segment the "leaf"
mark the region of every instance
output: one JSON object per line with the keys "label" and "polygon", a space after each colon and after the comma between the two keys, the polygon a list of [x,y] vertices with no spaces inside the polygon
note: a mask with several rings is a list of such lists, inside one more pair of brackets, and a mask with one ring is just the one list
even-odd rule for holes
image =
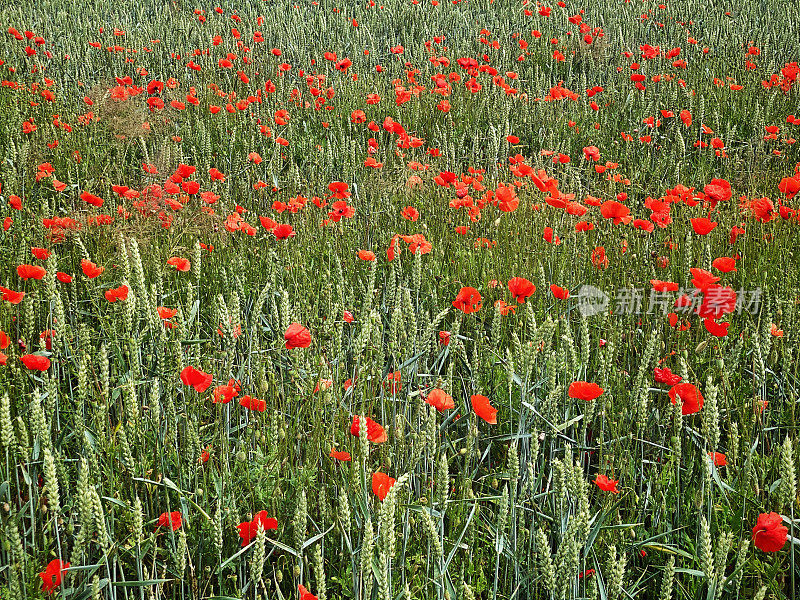
{"label": "leaf", "polygon": [[164,477],[162,482],[158,482],[145,478],[133,477],[133,481],[139,481],[153,485],[166,487],[173,490],[179,494],[183,500],[184,498],[205,517],[211,523],[211,518],[198,504],[188,497],[188,493],[179,489],[169,478]]}
{"label": "leaf", "polygon": [[448,567],[454,556],[476,512],[477,508],[477,502],[475,502],[458,538],[454,544],[443,566],[443,570],[446,572]]}
{"label": "leaf", "polygon": [[621,498],[598,518],[596,514],[595,518],[597,521],[592,529],[589,533],[585,547],[584,556],[590,551],[594,542],[602,527],[602,525],[609,516],[616,511],[618,507],[622,502],[624,498]]}
{"label": "leaf", "polygon": [[607,600],[607,595],[604,580],[602,576],[602,571],[598,560],[596,554],[593,553],[593,558],[595,567],[595,571],[597,576],[596,581],[597,581],[598,589],[601,600]]}
{"label": "leaf", "polygon": [[648,544],[644,543],[639,547],[644,548],[652,550],[664,552],[671,554],[679,555],[685,558],[692,560],[696,557],[693,555],[679,548],[667,545],[657,544]]}
{"label": "leaf", "polygon": [[129,505],[119,499],[106,496],[102,496],[101,498],[106,501],[110,503],[114,504],[126,510],[130,509]]}
{"label": "leaf", "polygon": [[95,564],[89,565],[71,566],[66,569],[62,570],[66,572],[83,571],[95,570],[99,568],[105,566],[101,563],[97,563]]}
{"label": "leaf", "polygon": [[[720,478],[718,469],[712,462],[711,469],[712,477],[720,489],[729,492],[736,492],[733,488],[727,484]],[[705,458],[711,462],[710,456]]]}
{"label": "leaf", "polygon": [[252,546],[254,542],[242,548],[233,555],[220,564],[220,565],[217,569],[217,574],[221,573],[223,569],[229,565],[229,564],[248,550]]}
{"label": "leaf", "polygon": [[402,371],[407,367],[419,360],[425,353],[421,352],[410,358],[403,363],[398,370]]}
{"label": "leaf", "polygon": [[560,432],[566,429],[570,426],[579,421],[583,419],[584,415],[580,414],[570,420],[563,423],[555,427],[555,431]]}
{"label": "leaf", "polygon": [[701,571],[693,569],[679,568],[675,568],[675,573],[682,573],[690,575],[694,577],[705,578],[706,574]]}
{"label": "leaf", "polygon": [[292,548],[288,546],[270,538],[266,538],[266,541],[269,542],[279,549],[284,550],[282,551],[288,552],[296,557],[299,557],[299,553]]}
{"label": "leaf", "polygon": [[[63,591],[63,596],[71,598],[71,600],[86,600],[92,596],[92,590],[91,586],[83,585],[77,593],[74,588],[65,588]],[[109,584],[109,579],[104,578],[99,580],[99,589],[105,589]],[[70,567],[69,571],[76,570]]]}
{"label": "leaf", "polygon": [[19,467],[23,475],[23,480],[25,481],[26,485],[30,486],[32,482],[28,473],[23,464],[20,464]]}
{"label": "leaf", "polygon": [[154,580],[134,581],[112,582],[111,586],[118,587],[146,587],[166,583],[174,580],[172,579],[152,579]]}
{"label": "leaf", "polygon": [[199,300],[195,300],[190,311],[189,316],[187,320],[187,329],[191,328],[198,313],[199,309]]}
{"label": "leaf", "polygon": [[319,539],[323,537],[333,529],[334,525],[332,525],[325,531],[320,533],[309,539],[304,542],[302,546],[301,551],[308,547]]}

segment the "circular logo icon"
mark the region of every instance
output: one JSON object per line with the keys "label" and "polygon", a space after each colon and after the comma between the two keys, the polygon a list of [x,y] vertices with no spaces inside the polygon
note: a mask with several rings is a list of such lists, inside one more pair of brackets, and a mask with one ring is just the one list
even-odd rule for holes
{"label": "circular logo icon", "polygon": [[583,285],[576,294],[578,309],[583,316],[593,316],[607,311],[609,303],[609,299],[606,293],[596,287],[589,285]]}

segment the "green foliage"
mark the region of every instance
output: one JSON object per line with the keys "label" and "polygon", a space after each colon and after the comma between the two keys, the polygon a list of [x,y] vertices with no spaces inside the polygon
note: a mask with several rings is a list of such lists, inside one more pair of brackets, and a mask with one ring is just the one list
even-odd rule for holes
{"label": "green foliage", "polygon": [[[71,598],[297,598],[300,584],[322,599],[786,598],[796,595],[798,241],[796,202],[781,182],[796,178],[799,96],[790,63],[800,55],[798,7],[789,2],[732,0],[725,9],[689,0],[663,5],[602,0],[586,7],[554,5],[548,17],[530,2],[401,2],[335,8],[324,2],[228,2],[196,9],[182,3],[51,0],[2,7],[0,44],[0,190],[2,200],[0,329],[7,334],[0,374],[0,600],[45,596],[39,574],[55,559],[70,563],[57,592]],[[674,304],[703,277],[698,268],[711,272],[731,291],[758,292],[758,306],[723,311],[728,335],[714,336],[714,323]],[[791,538],[779,552],[765,553],[751,531],[760,513],[782,513]],[[684,411],[656,369],[667,368],[704,395],[703,408]],[[582,314],[584,285],[608,295],[611,304],[596,314]],[[287,350],[286,330],[295,323],[308,328],[311,343]],[[213,376],[202,392],[186,383],[188,366]],[[522,300],[508,282],[523,276],[538,288]],[[713,179],[730,182],[731,197],[714,204]],[[572,386],[595,382],[602,393],[588,402]],[[454,402],[452,408],[430,406],[434,388]],[[631,212],[615,221],[607,211],[617,199]],[[23,277],[22,264],[43,267],[42,279]],[[706,217],[717,225],[705,236],[691,220]],[[715,258],[735,258],[735,270],[723,272]],[[658,297],[659,280],[682,288]],[[665,205],[670,220],[659,220],[653,198]],[[105,269],[91,278],[82,260]],[[572,293],[558,300],[551,284]]]}

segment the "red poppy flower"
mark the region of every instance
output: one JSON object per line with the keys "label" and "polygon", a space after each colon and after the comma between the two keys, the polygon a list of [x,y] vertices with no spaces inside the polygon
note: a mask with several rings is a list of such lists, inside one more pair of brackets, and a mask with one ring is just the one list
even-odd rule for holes
{"label": "red poppy flower", "polygon": [[45,371],[49,369],[51,362],[48,357],[36,354],[26,354],[19,357],[27,369],[32,370]]}
{"label": "red poppy flower", "polygon": [[695,268],[691,268],[690,271],[693,277],[692,281],[692,285],[698,289],[705,292],[711,285],[719,281],[720,278],[703,269]]}
{"label": "red poppy flower", "polygon": [[183,272],[187,272],[191,269],[191,264],[189,260],[185,258],[175,256],[168,259],[167,262],[168,265],[173,266],[179,271]]}
{"label": "red poppy flower", "polygon": [[189,195],[194,195],[198,193],[200,188],[200,184],[196,181],[187,180],[181,183],[181,188],[183,192]]}
{"label": "red poppy flower", "polygon": [[673,374],[669,368],[663,368],[663,369],[656,367],[654,370],[654,378],[656,382],[661,383],[667,384],[673,386],[679,383],[682,379],[682,377],[676,374]]}
{"label": "red poppy flower", "polygon": [[787,200],[791,200],[800,190],[800,174],[791,178],[783,178],[779,184],[779,191],[784,194],[786,194]]}
{"label": "red poppy flower", "polygon": [[600,154],[599,149],[595,146],[588,146],[583,148],[583,152],[586,160],[595,162],[600,160]]}
{"label": "red poppy flower", "polygon": [[358,250],[358,258],[365,261],[373,261],[377,258],[374,252],[367,250]]}
{"label": "red poppy flower", "polygon": [[229,403],[232,399],[238,395],[238,391],[235,385],[229,383],[224,385],[216,386],[213,391],[213,403],[220,403],[225,404]]}
{"label": "red poppy flower", "polygon": [[726,337],[728,333],[728,328],[730,324],[725,322],[719,323],[710,318],[705,318],[703,322],[706,329],[710,334],[716,337]]}
{"label": "red poppy flower", "polygon": [[714,452],[709,452],[708,455],[712,460],[714,465],[718,467],[727,466],[727,458],[724,453]]}
{"label": "red poppy flower", "polygon": [[260,399],[252,397],[249,395],[245,395],[240,399],[239,404],[245,408],[251,410],[259,412],[264,412],[266,409],[266,404],[265,400]]}
{"label": "red poppy flower", "polygon": [[61,561],[60,559],[54,559],[49,563],[44,571],[39,573],[40,578],[42,579],[43,591],[51,594],[55,588],[61,586],[63,571],[70,567],[70,563]]}
{"label": "red poppy flower", "polygon": [[515,277],[509,280],[508,285],[509,290],[514,298],[518,303],[522,303],[536,291],[535,285],[527,279],[519,277]]}
{"label": "red poppy flower", "polygon": [[89,204],[94,206],[99,207],[103,205],[104,200],[98,196],[85,191],[80,195],[81,199]]}
{"label": "red poppy flower", "polygon": [[552,227],[544,227],[543,238],[547,243],[555,243],[555,245],[560,245],[560,238],[556,235],[555,237]]}
{"label": "red poppy flower", "polygon": [[605,391],[598,384],[584,381],[577,381],[570,384],[568,391],[569,397],[575,399],[581,399],[588,402],[597,399]]}
{"label": "red poppy flower", "polygon": [[343,451],[338,451],[331,448],[330,457],[343,462],[351,461],[351,457],[350,453]]}
{"label": "red poppy flower", "polygon": [[561,300],[565,300],[569,298],[569,290],[565,288],[562,288],[556,285],[550,285],[550,289],[554,297]]}
{"label": "red poppy flower", "polygon": [[691,218],[691,224],[693,229],[696,234],[701,235],[706,235],[712,231],[717,227],[717,223],[712,221],[708,218],[702,217],[704,218]]}
{"label": "red poppy flower", "polygon": [[297,233],[293,230],[293,226],[289,224],[279,224],[273,229],[273,233],[277,239],[281,240],[295,237]]}
{"label": "red poppy flower", "polygon": [[57,272],[56,276],[59,281],[63,283],[71,283],[73,278],[72,277],[72,276],[66,273],[62,272]]}
{"label": "red poppy flower", "polygon": [[287,329],[284,335],[286,349],[301,348],[309,348],[311,341],[311,336],[310,331],[299,323],[292,323]]}
{"label": "red poppy flower", "polygon": [[686,383],[678,383],[671,388],[668,393],[671,400],[672,404],[676,404],[678,397],[682,403],[682,415],[688,415],[695,414],[701,410],[704,402],[702,394],[694,384]]}
{"label": "red poppy flower", "polygon": [[419,216],[419,211],[415,208],[411,206],[407,206],[402,210],[402,215],[404,219],[414,222],[418,220]]}
{"label": "red poppy flower", "polygon": [[[368,440],[374,443],[384,443],[388,438],[384,428],[370,418],[366,416],[367,428],[367,436]],[[360,420],[358,416],[354,416],[350,431],[353,436],[360,436]]]}
{"label": "red poppy flower", "polygon": [[268,513],[265,509],[255,514],[253,520],[240,523],[237,527],[239,535],[242,539],[242,547],[247,546],[257,536],[259,529],[270,530],[277,530],[278,524],[276,519],[268,517]]}
{"label": "red poppy flower", "polygon": [[7,301],[12,304],[19,304],[23,299],[25,295],[25,292],[19,292],[0,286],[0,291],[2,294],[3,300]]}
{"label": "red poppy flower", "polygon": [[442,390],[437,388],[431,391],[425,399],[426,403],[435,407],[440,412],[454,408],[455,406],[453,398],[448,394]]}
{"label": "red poppy flower", "polygon": [[490,424],[497,424],[497,419],[496,417],[498,410],[490,404],[490,401],[488,397],[481,395],[472,395],[470,399],[473,410],[476,414],[478,416]]}
{"label": "red poppy flower", "polygon": [[675,282],[663,281],[655,279],[651,279],[650,282],[654,291],[659,292],[663,292],[676,291],[679,289],[679,285]]}
{"label": "red poppy flower", "polygon": [[723,179],[712,179],[704,188],[704,192],[710,205],[712,208],[719,202],[729,200],[732,196],[732,191],[730,183]]}
{"label": "red poppy flower", "polygon": [[452,303],[453,306],[467,314],[476,312],[480,310],[482,305],[480,292],[476,289],[471,287],[462,287],[456,298]]}
{"label": "red poppy flower", "polygon": [[735,310],[737,302],[737,296],[736,291],[727,286],[713,284],[704,289],[702,304],[695,310],[696,314],[702,318],[718,319],[725,314],[730,314]]}
{"label": "red poppy flower", "polygon": [[332,197],[336,199],[345,199],[349,198],[352,194],[348,191],[349,185],[346,183],[336,181],[338,182],[333,182],[328,185],[328,188],[332,194]]}
{"label": "red poppy flower", "polygon": [[300,600],[318,600],[318,597],[309,592],[302,584],[298,584],[298,591],[300,595]]}
{"label": "red poppy flower", "polygon": [[598,474],[595,479],[594,482],[601,490],[617,494],[620,492],[617,488],[618,480],[613,480],[602,474]]}
{"label": "red poppy flower", "polygon": [[776,513],[772,512],[767,514],[763,513],[759,515],[757,522],[752,529],[752,538],[755,546],[765,552],[778,552],[784,547],[787,540],[788,528],[783,525],[781,516]]}
{"label": "red poppy flower", "polygon": [[329,211],[328,216],[331,221],[338,223],[343,217],[348,219],[353,217],[355,213],[355,208],[347,204],[347,202],[342,200],[338,200],[331,205],[331,211]]}
{"label": "red poppy flower", "polygon": [[262,225],[268,232],[272,232],[278,225],[276,221],[268,217],[260,216],[259,219]]}
{"label": "red poppy flower", "polygon": [[182,526],[182,514],[178,511],[174,511],[169,513],[165,512],[160,515],[158,521],[157,527],[163,527],[170,526],[174,532]]}
{"label": "red poppy flower", "polygon": [[206,373],[203,371],[191,366],[187,366],[181,371],[180,378],[184,385],[191,386],[199,393],[203,393],[209,388],[213,381],[213,375]]}
{"label": "red poppy flower", "polygon": [[578,202],[570,201],[565,203],[565,213],[575,216],[582,216],[586,214],[589,209]]}
{"label": "red poppy flower", "polygon": [[170,319],[177,315],[177,309],[171,309],[164,307],[157,307],[157,311],[159,315],[162,320]]}
{"label": "red poppy flower", "polygon": [[398,371],[388,373],[384,386],[387,387],[392,394],[396,394],[402,389],[401,378],[401,373],[402,372]]}
{"label": "red poppy flower", "polygon": [[731,230],[729,237],[729,243],[734,244],[740,235],[745,234],[745,230],[743,226],[744,224],[739,225],[734,225]]}
{"label": "red poppy flower", "polygon": [[41,280],[46,275],[46,271],[43,267],[36,265],[23,264],[18,266],[17,267],[17,272],[20,278],[26,280],[30,279]]}
{"label": "red poppy flower", "polygon": [[499,184],[495,192],[495,196],[497,200],[497,204],[499,209],[504,212],[513,212],[519,207],[519,200],[513,187]]}
{"label": "red poppy flower", "polygon": [[734,272],[736,271],[736,259],[729,257],[720,257],[712,260],[712,266],[719,271],[723,273]]}
{"label": "red poppy flower", "polygon": [[396,482],[396,480],[381,472],[373,473],[372,480],[372,489],[375,494],[382,502],[390,490]]}
{"label": "red poppy flower", "polygon": [[91,261],[84,258],[81,262],[81,267],[83,272],[85,276],[91,279],[95,278],[102,274],[104,270],[104,267],[99,267]]}
{"label": "red poppy flower", "polygon": [[609,264],[609,260],[606,254],[604,246],[597,246],[593,251],[591,255],[591,261],[594,266],[599,269],[604,269],[608,268]]}
{"label": "red poppy flower", "polygon": [[119,287],[107,290],[104,295],[108,302],[113,303],[119,300],[123,301],[127,299],[129,292],[129,288],[124,284]]}
{"label": "red poppy flower", "polygon": [[617,225],[621,223],[628,224],[632,219],[630,213],[630,209],[626,206],[617,201],[611,200],[604,202],[601,206],[601,213],[604,218],[613,220],[613,224]]}
{"label": "red poppy flower", "polygon": [[190,177],[196,172],[196,166],[188,165],[181,163],[180,162],[176,170],[176,174],[182,179]]}

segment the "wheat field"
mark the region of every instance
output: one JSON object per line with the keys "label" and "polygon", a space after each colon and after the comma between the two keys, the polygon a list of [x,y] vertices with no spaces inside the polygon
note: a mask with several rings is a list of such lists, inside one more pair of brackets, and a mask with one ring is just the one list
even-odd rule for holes
{"label": "wheat field", "polygon": [[45,0],[0,8],[0,313],[0,600],[61,596],[67,600],[474,600],[779,599],[800,596],[797,469],[800,313],[800,153],[800,5],[783,0],[596,0],[368,0],[364,2],[245,0],[234,2]]}

